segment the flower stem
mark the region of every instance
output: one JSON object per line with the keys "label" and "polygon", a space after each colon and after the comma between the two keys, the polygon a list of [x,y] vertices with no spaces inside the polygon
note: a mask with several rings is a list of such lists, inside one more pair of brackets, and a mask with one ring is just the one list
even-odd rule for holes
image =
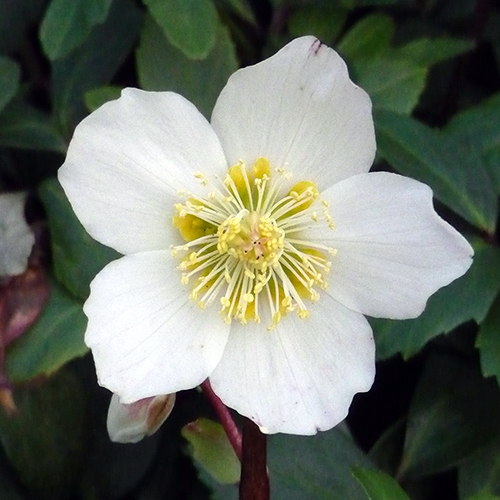
{"label": "flower stem", "polygon": [[242,461],[242,439],[241,434],[233,419],[229,410],[215,393],[212,388],[208,379],[207,379],[200,385],[205,395],[212,405],[217,414],[218,417],[239,460]]}
{"label": "flower stem", "polygon": [[267,472],[266,445],[266,437],[251,420],[245,418],[243,430],[242,463],[240,486],[239,488],[240,500],[269,500],[270,496],[269,480]]}

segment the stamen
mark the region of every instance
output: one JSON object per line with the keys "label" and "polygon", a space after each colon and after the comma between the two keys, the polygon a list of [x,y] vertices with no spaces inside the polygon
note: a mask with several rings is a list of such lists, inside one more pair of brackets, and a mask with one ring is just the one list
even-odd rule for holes
{"label": "stamen", "polygon": [[[230,168],[224,180],[216,179],[220,188],[210,188],[205,198],[186,192],[181,194],[185,201],[174,206],[175,212],[171,222],[187,243],[171,247],[172,257],[180,258],[181,284],[192,287],[190,297],[202,309],[208,308],[217,299],[221,306],[220,312],[225,323],[230,323],[234,318],[244,325],[253,320],[259,324],[262,307],[267,308],[271,321],[267,329],[273,330],[288,313],[296,311],[299,318],[306,319],[311,315],[305,301],[315,302],[321,298],[318,290],[327,288],[326,278],[331,268],[330,257],[335,256],[336,250],[318,242],[310,241],[304,236],[308,228],[321,224],[328,230],[335,228],[327,200],[318,201],[318,190],[312,181],[304,180],[289,187],[290,174],[280,167],[272,171],[268,160],[260,157],[249,170],[242,161]],[[200,171],[193,175],[204,186],[209,186],[209,179]]]}

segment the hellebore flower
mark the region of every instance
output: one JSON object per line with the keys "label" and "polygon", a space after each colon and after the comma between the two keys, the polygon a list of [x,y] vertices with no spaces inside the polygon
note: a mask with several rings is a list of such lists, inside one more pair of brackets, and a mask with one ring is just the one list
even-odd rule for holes
{"label": "hellebore flower", "polygon": [[433,211],[431,189],[415,180],[384,172],[368,173],[376,150],[369,95],[350,81],[345,63],[334,51],[309,36],[291,42],[273,57],[233,74],[218,98],[209,124],[193,105],[176,93],[125,89],[118,100],[107,103],[78,125],[58,177],[79,219],[94,238],[124,254],[97,274],[84,310],[89,319],[85,340],[92,350],[100,383],[120,396],[123,403],[195,387],[208,377],[214,390],[225,404],[255,421],[264,431],[309,434],[330,428],[345,418],[354,393],[368,391],[374,378],[374,344],[370,326],[363,315],[406,319],[420,315],[430,294],[463,274],[470,267],[472,250],[467,241]]}

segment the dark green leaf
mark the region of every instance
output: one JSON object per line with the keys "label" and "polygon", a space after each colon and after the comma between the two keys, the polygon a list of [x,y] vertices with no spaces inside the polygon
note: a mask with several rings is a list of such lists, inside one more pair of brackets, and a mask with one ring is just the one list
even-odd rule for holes
{"label": "dark green leaf", "polygon": [[490,441],[498,432],[498,422],[500,418],[500,391],[496,383],[490,379],[484,379],[474,363],[470,363],[462,357],[450,354],[436,354],[429,357],[417,387],[409,410],[407,430],[403,454],[398,477],[417,477],[442,471],[454,466],[473,452]]}
{"label": "dark green leaf", "polygon": [[458,56],[473,49],[475,45],[474,41],[449,37],[440,37],[438,38],[419,38],[395,49],[394,52],[397,56],[408,60],[425,67],[433,65]]}
{"label": "dark green leaf", "polygon": [[498,207],[497,197],[491,183],[487,168],[476,150],[458,141],[452,136],[441,131],[432,129],[410,117],[400,115],[379,109],[375,114],[378,148],[379,154],[401,173],[415,178],[429,185],[438,199],[475,226],[490,232],[494,232]]}
{"label": "dark green leaf", "polygon": [[362,485],[370,500],[410,500],[408,496],[405,492],[393,478],[384,472],[365,469],[361,467],[355,467],[353,470],[353,475]]}
{"label": "dark green leaf", "polygon": [[8,58],[0,56],[0,113],[14,96],[18,90],[20,78],[20,68],[15,62]]}
{"label": "dark green leaf", "polygon": [[401,457],[404,441],[406,422],[406,418],[401,418],[385,430],[372,447],[369,452],[369,456],[377,467],[390,475],[395,476],[397,472]]}
{"label": "dark green leaf", "polygon": [[348,13],[347,9],[334,7],[324,8],[305,7],[300,9],[295,10],[288,21],[288,31],[291,37],[299,37],[305,35],[312,35],[316,37],[324,43],[329,45],[333,43],[340,33],[345,23]]}
{"label": "dark green leaf", "polygon": [[111,7],[110,12],[104,24],[95,26],[83,45],[69,56],[53,62],[52,89],[55,115],[61,128],[67,136],[71,135],[74,127],[86,114],[83,97],[86,91],[108,83],[129,53],[136,39],[142,20],[141,13],[131,0],[114,0]]}
{"label": "dark green leaf", "polygon": [[32,498],[43,500],[57,500],[67,498],[79,473],[85,449],[85,403],[80,383],[71,373],[62,371],[45,383],[18,389],[13,393],[19,410],[14,419],[0,412],[0,439],[7,455],[22,482],[32,492]]}
{"label": "dark green leaf", "polygon": [[483,321],[500,289],[500,252],[498,248],[478,242],[475,246],[475,253],[472,265],[465,275],[446,287],[435,293],[429,300],[425,310],[420,317],[411,320],[395,321],[374,319],[370,321],[374,329],[377,346],[377,355],[379,359],[385,359],[400,351],[407,358],[417,353],[429,340],[442,333],[446,333],[463,323],[472,319],[479,323]]}
{"label": "dark green leaf", "polygon": [[427,75],[427,69],[408,60],[398,59],[384,55],[373,59],[365,60],[353,65],[356,71],[356,81],[372,98],[374,108],[384,109],[398,113],[410,114],[417,104],[420,96],[424,89]]}
{"label": "dark green leaf", "polygon": [[90,112],[92,112],[99,108],[101,105],[109,101],[114,100],[119,98],[121,93],[121,87],[115,86],[103,86],[87,91],[84,95],[84,101],[87,108]]}
{"label": "dark green leaf", "polygon": [[499,295],[490,310],[484,321],[481,325],[477,336],[476,345],[479,349],[482,371],[485,376],[495,376],[500,384],[500,295]]}
{"label": "dark green leaf", "polygon": [[381,14],[372,14],[359,21],[343,38],[338,45],[338,51],[350,62],[373,58],[388,49],[392,41],[395,29],[393,20],[388,16]]}
{"label": "dark green leaf", "polygon": [[[500,498],[500,439],[498,437],[490,443],[479,449],[460,464],[458,468],[458,486],[460,499],[467,500],[473,499],[477,500],[481,499],[488,500],[495,498]],[[494,497],[492,495],[499,495]]]}
{"label": "dark green leaf", "polygon": [[250,5],[249,0],[214,0],[217,7],[234,12],[238,16],[246,21],[251,24],[256,25],[257,23],[254,13]]}
{"label": "dark green leaf", "polygon": [[471,145],[477,148],[485,161],[496,187],[497,193],[500,195],[500,93],[499,93],[484,101],[479,105],[468,109],[454,116],[447,126],[445,130],[462,143]]}
{"label": "dark green leaf", "polygon": [[500,500],[500,496],[490,494],[490,493],[483,491],[481,491],[468,498],[467,500]]}
{"label": "dark green leaf", "polygon": [[205,59],[209,54],[215,45],[218,31],[218,17],[217,12],[211,0],[143,0],[149,11],[172,45],[181,51],[186,56],[191,59]]}
{"label": "dark green leaf", "polygon": [[306,498],[328,499],[343,498],[353,500],[365,498],[363,492],[352,476],[351,469],[354,465],[361,465],[365,467],[371,467],[371,463],[352,440],[350,436],[337,427],[331,431],[311,436],[298,436],[278,435],[270,437],[268,456],[273,490],[280,491],[277,500],[302,500]]}
{"label": "dark green leaf", "polygon": [[88,349],[84,343],[83,337],[86,326],[86,320],[80,303],[76,301],[57,283],[53,281],[51,289],[51,295],[42,313],[33,326],[9,347],[6,362],[7,375],[12,382],[24,382],[39,376],[48,376],[56,371],[69,361],[86,353]]}
{"label": "dark green leaf", "polygon": [[[273,500],[335,500],[339,499],[360,500],[366,499],[363,489],[353,477],[351,471],[354,466],[361,466],[367,469],[374,467],[366,456],[357,446],[345,430],[340,426],[327,432],[322,432],[312,436],[297,436],[280,434],[269,436],[268,441],[268,464],[270,475],[272,496]],[[221,500],[234,500],[238,499],[237,488],[228,486],[222,487],[213,485],[217,494],[214,498]]]}
{"label": "dark green leaf", "polygon": [[202,61],[193,61],[187,58],[170,44],[159,27],[149,16],[144,23],[140,45],[137,51],[137,65],[140,84],[145,90],[171,90],[181,94],[195,104],[205,116],[209,117],[216,100],[231,73],[238,68],[233,45],[226,29],[221,27],[217,37],[217,43],[208,57]]}
{"label": "dark green leaf", "polygon": [[55,128],[50,119],[49,116],[24,102],[18,98],[14,98],[6,107],[0,115],[0,146],[23,149],[44,150],[65,153],[66,149],[66,144],[64,140]]}
{"label": "dark green leaf", "polygon": [[112,0],[52,0],[46,12],[40,28],[40,40],[45,53],[52,61],[66,56],[83,43],[95,25],[103,23],[108,14]]}
{"label": "dark green leaf", "polygon": [[74,295],[81,299],[86,299],[89,294],[89,284],[95,276],[106,264],[120,256],[117,252],[97,242],[90,237],[81,224],[74,213],[57,179],[50,179],[41,185],[39,193],[47,213],[49,227],[51,238],[53,262],[56,276]]}

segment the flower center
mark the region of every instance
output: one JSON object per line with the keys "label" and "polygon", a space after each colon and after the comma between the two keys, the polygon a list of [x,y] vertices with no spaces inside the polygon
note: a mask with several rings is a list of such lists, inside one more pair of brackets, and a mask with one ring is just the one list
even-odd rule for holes
{"label": "flower center", "polygon": [[282,253],[284,246],[284,231],[278,227],[275,220],[261,215],[255,211],[243,210],[240,214],[227,218],[218,228],[218,249],[221,254],[227,253],[232,256],[237,258],[258,270],[263,270],[270,265],[276,265]]}
{"label": "flower center", "polygon": [[[180,256],[181,283],[192,286],[190,297],[203,309],[218,299],[224,321],[229,324],[233,318],[244,324],[252,320],[260,323],[262,316],[269,318],[269,329],[273,328],[287,313],[296,310],[300,318],[308,318],[309,311],[304,301],[316,301],[320,297],[318,289],[327,287],[325,278],[332,266],[326,255],[336,255],[334,249],[307,239],[307,230],[317,224],[324,224],[326,230],[334,228],[326,201],[318,202],[318,190],[311,181],[300,181],[288,189],[291,177],[281,168],[272,172],[268,160],[260,157],[249,171],[242,162],[230,168],[225,179],[219,180],[220,186],[202,198],[184,192],[185,202],[176,204],[173,224],[187,243],[172,248],[173,256]],[[205,187],[209,184],[204,175],[198,172],[195,176]]]}

